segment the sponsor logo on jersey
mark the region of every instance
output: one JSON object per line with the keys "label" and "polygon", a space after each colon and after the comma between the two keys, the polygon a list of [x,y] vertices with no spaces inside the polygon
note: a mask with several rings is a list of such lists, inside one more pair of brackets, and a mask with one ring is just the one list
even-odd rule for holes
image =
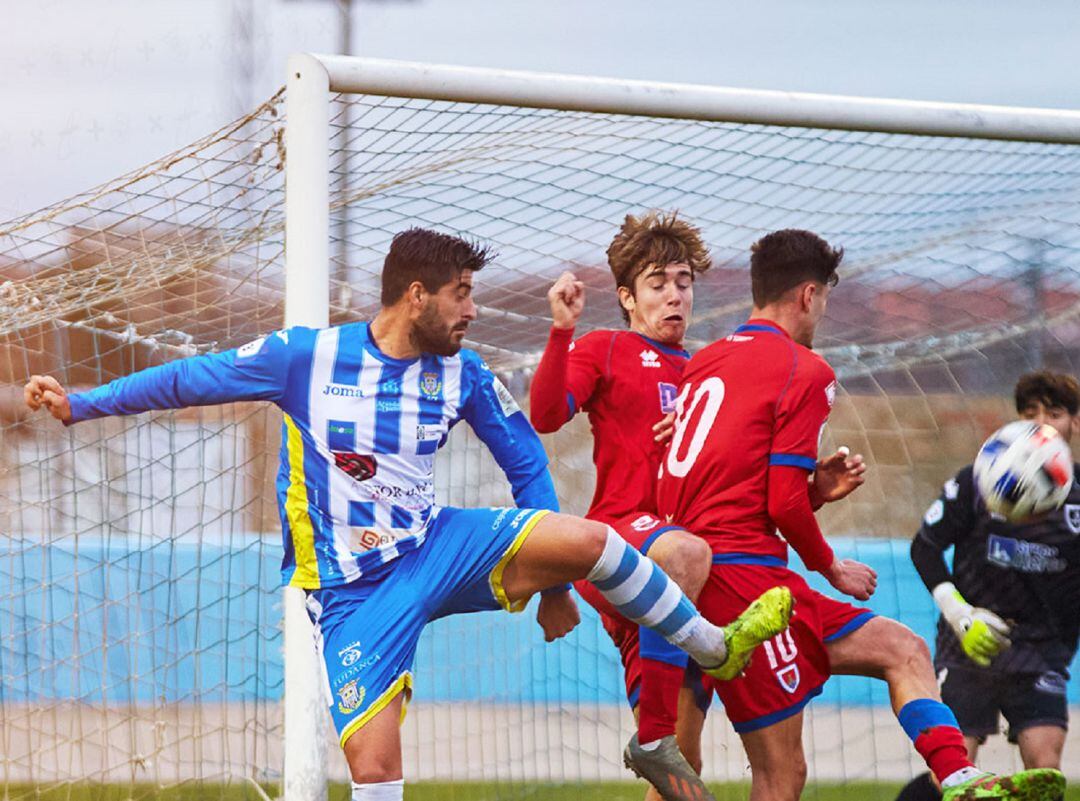
{"label": "sponsor logo on jersey", "polygon": [[333,452],[335,464],[348,475],[358,481],[367,481],[377,474],[377,461],[373,455],[361,454],[346,452]]}
{"label": "sponsor logo on jersey", "polygon": [[828,406],[831,410],[835,402],[837,390],[837,384],[834,379],[825,389],[825,393]]}
{"label": "sponsor logo on jersey", "polygon": [[526,509],[520,511],[513,519],[510,524],[511,529],[517,529],[522,522],[527,518],[531,517],[536,511],[532,509]]}
{"label": "sponsor logo on jersey", "polygon": [[249,358],[258,354],[260,351],[267,337],[261,337],[238,348],[237,353],[237,358]]}
{"label": "sponsor logo on jersey", "polygon": [[387,398],[385,399],[376,399],[376,411],[380,413],[389,413],[391,414],[400,412],[401,408],[400,398]]}
{"label": "sponsor logo on jersey", "polygon": [[421,374],[420,385],[420,391],[427,399],[435,399],[441,390],[442,384],[438,372],[425,372]]}
{"label": "sponsor logo on jersey", "polygon": [[511,508],[502,508],[493,521],[491,527],[493,531],[497,530],[499,526],[503,523],[505,519],[512,510]]}
{"label": "sponsor logo on jersey", "polygon": [[356,663],[362,656],[359,641],[354,641],[338,651],[338,656],[343,666],[347,667]]}
{"label": "sponsor logo on jersey", "polygon": [[989,535],[987,546],[987,557],[988,561],[1001,567],[1026,573],[1060,573],[1066,568],[1066,561],[1060,558],[1057,547],[996,535]]}
{"label": "sponsor logo on jersey", "polygon": [[779,683],[784,690],[792,695],[798,689],[801,678],[798,665],[792,664],[780,670],[776,671],[775,675]]}
{"label": "sponsor logo on jersey", "polygon": [[357,387],[331,383],[323,386],[322,395],[337,397],[353,397],[360,398],[364,397],[363,392]]}
{"label": "sponsor logo on jersey", "polygon": [[643,367],[657,368],[661,367],[659,354],[650,349],[646,349],[639,354],[641,358],[641,363]]}
{"label": "sponsor logo on jersey", "polygon": [[1064,519],[1069,531],[1074,535],[1080,535],[1080,504],[1064,504]]}
{"label": "sponsor logo on jersey", "polygon": [[673,384],[665,382],[658,382],[657,386],[659,392],[660,408],[662,413],[667,414],[675,411],[678,388]]}
{"label": "sponsor logo on jersey", "polygon": [[348,682],[341,687],[337,691],[339,698],[338,709],[341,714],[349,714],[357,710],[363,702],[366,692],[366,687],[361,686],[357,687],[358,681],[355,679]]}
{"label": "sponsor logo on jersey", "polygon": [[1064,696],[1067,690],[1067,681],[1065,676],[1055,671],[1047,671],[1039,676],[1034,684],[1034,689],[1038,691],[1050,694]]}
{"label": "sponsor logo on jersey", "polygon": [[352,452],[355,446],[355,424],[349,421],[329,420],[327,427],[327,446],[331,452]]}
{"label": "sponsor logo on jersey", "polygon": [[951,501],[957,499],[959,492],[959,485],[955,478],[952,478],[944,483],[943,491],[945,499]]}
{"label": "sponsor logo on jersey", "polygon": [[635,519],[630,525],[631,528],[639,532],[644,532],[655,526],[660,524],[660,521],[651,515],[647,514]]}
{"label": "sponsor logo on jersey", "polygon": [[926,525],[931,526],[935,525],[943,519],[944,511],[944,503],[941,499],[937,499],[929,506],[924,515],[923,521]]}
{"label": "sponsor logo on jersey", "polygon": [[398,396],[401,394],[401,385],[399,380],[395,378],[391,378],[384,381],[379,384],[378,389],[379,393],[387,395]]}
{"label": "sponsor logo on jersey", "polygon": [[513,396],[497,377],[492,376],[492,386],[495,392],[504,416],[508,417],[520,411],[520,408]]}
{"label": "sponsor logo on jersey", "polygon": [[725,341],[736,343],[740,343],[752,341],[754,337],[742,335],[732,334],[726,337],[725,336]]}
{"label": "sponsor logo on jersey", "polygon": [[355,529],[350,532],[349,539],[350,550],[356,553],[361,553],[378,548],[385,547],[396,542],[400,539],[412,535],[406,530],[398,530],[378,531],[371,529]]}
{"label": "sponsor logo on jersey", "polygon": [[424,424],[418,424],[416,428],[416,435],[417,441],[421,442],[440,439],[442,435],[442,428],[440,425]]}

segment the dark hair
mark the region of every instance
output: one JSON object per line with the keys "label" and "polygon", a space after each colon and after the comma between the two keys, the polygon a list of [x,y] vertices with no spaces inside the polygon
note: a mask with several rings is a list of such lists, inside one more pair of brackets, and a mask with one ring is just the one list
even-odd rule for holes
{"label": "dark hair", "polygon": [[1023,374],[1017,382],[1014,392],[1015,403],[1017,412],[1022,413],[1037,401],[1047,408],[1062,407],[1071,415],[1076,415],[1080,407],[1080,385],[1073,376],[1045,370]]}
{"label": "dark hair", "polygon": [[[708,270],[711,264],[709,253],[702,240],[700,229],[683,219],[679,219],[677,211],[667,213],[651,211],[640,217],[627,215],[607,251],[608,262],[618,287],[627,287],[633,296],[635,278],[646,270],[656,266],[664,266],[674,263],[686,263],[694,276]],[[629,313],[622,307],[624,320],[629,321]]]}
{"label": "dark hair", "polygon": [[809,231],[794,229],[784,229],[766,235],[751,246],[751,278],[753,302],[758,309],[779,300],[789,291],[807,281],[814,281],[832,286],[839,280],[836,271],[843,257],[843,249],[834,249],[824,239]]}
{"label": "dark hair", "polygon": [[420,228],[411,228],[395,235],[385,259],[381,277],[381,304],[385,307],[394,305],[402,296],[413,281],[420,281],[428,292],[435,293],[444,285],[458,277],[464,270],[479,271],[495,256],[489,248],[462,238]]}

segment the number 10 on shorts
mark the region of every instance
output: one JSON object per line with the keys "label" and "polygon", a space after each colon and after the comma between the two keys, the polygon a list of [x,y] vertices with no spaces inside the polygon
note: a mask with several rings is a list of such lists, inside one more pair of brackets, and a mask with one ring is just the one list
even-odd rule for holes
{"label": "number 10 on shorts", "polygon": [[764,642],[762,646],[766,653],[770,666],[780,685],[786,692],[793,693],[797,690],[800,682],[800,675],[798,667],[794,662],[799,651],[789,628],[771,639]]}

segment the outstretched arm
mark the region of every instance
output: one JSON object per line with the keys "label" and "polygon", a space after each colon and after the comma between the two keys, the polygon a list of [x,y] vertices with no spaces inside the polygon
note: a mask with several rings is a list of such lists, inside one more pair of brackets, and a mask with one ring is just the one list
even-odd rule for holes
{"label": "outstretched arm", "polygon": [[281,400],[288,379],[288,332],[282,331],[238,349],[188,358],[140,371],[84,393],[70,393],[52,376],[33,376],[24,388],[24,399],[30,409],[44,408],[66,425],[106,416],[135,414],[146,411],[208,405],[245,400]]}

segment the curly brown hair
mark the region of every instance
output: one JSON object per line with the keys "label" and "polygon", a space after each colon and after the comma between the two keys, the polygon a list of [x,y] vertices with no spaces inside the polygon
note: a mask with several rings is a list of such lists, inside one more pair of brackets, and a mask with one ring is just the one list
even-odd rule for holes
{"label": "curly brown hair", "polygon": [[[653,210],[639,217],[627,214],[620,229],[607,250],[607,259],[617,287],[626,287],[633,296],[635,279],[643,272],[653,267],[677,263],[689,265],[693,276],[706,271],[711,265],[711,258],[702,238],[700,229],[678,216],[678,211],[664,212]],[[625,321],[629,321],[629,313],[620,306]]]}

